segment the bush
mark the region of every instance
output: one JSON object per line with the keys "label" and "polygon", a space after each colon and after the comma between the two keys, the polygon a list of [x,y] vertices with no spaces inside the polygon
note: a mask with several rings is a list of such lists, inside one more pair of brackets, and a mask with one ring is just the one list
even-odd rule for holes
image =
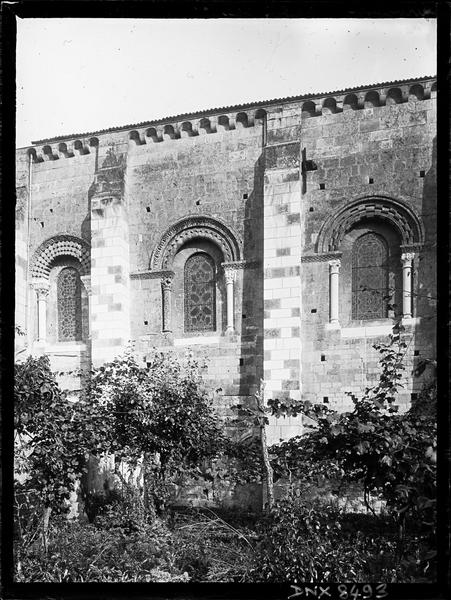
{"label": "bush", "polygon": [[128,535],[140,531],[153,522],[153,517],[146,510],[142,496],[137,489],[132,486],[127,484],[123,484],[121,489],[115,489],[109,490],[108,495],[97,494],[88,496],[91,507],[91,513],[93,517],[91,521],[99,528],[107,531],[115,529],[123,530]]}
{"label": "bush", "polygon": [[260,539],[254,559],[255,563],[249,574],[249,581],[292,582],[399,582],[426,581],[434,579],[430,560],[431,548],[421,542],[423,533],[410,524],[410,533],[401,542],[397,535],[396,519],[391,515],[351,514],[343,512],[336,504],[322,502],[317,499],[313,502],[307,502],[291,490],[288,496],[280,501],[263,521],[259,530]]}
{"label": "bush", "polygon": [[163,513],[170,497],[173,484],[201,475],[201,468],[205,461],[214,459],[223,451],[224,439],[221,424],[213,408],[211,399],[202,382],[202,367],[189,354],[182,360],[172,353],[154,352],[145,366],[138,363],[130,349],[125,355],[91,371],[91,379],[82,396],[81,403],[86,413],[92,413],[92,418],[100,427],[99,441],[102,452],[114,455],[117,462],[122,461],[129,467],[135,467],[142,462],[144,494],[147,508],[155,510],[159,515]]}
{"label": "bush", "polygon": [[435,520],[436,484],[436,389],[433,381],[422,392],[418,401],[404,414],[399,414],[395,399],[401,385],[403,366],[402,362],[406,349],[406,343],[400,341],[400,333],[391,336],[391,342],[387,345],[374,346],[381,354],[381,371],[379,383],[372,388],[366,388],[364,395],[360,399],[350,394],[354,405],[353,411],[339,412],[320,404],[312,404],[306,401],[287,405],[275,399],[268,402],[276,416],[302,413],[311,418],[315,425],[308,433],[271,448],[276,477],[293,477],[301,480],[315,482],[319,477],[345,483],[361,483],[365,502],[369,505],[368,500],[371,495],[380,497],[399,519],[400,524],[407,519],[418,519],[433,526]]}

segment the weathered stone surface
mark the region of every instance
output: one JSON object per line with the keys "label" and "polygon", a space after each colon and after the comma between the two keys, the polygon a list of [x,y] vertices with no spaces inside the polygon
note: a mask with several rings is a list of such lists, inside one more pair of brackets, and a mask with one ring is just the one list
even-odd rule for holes
{"label": "weathered stone surface", "polygon": [[[367,91],[355,92],[358,103],[352,109],[346,105],[344,93],[324,107],[325,98],[292,99],[220,115],[199,115],[188,122],[145,126],[131,132],[123,128],[76,140],[51,140],[17,151],[16,322],[28,335],[18,339],[18,347],[37,348],[37,297],[27,270],[44,242],[60,236],[73,236],[89,246],[90,290],[83,288],[82,306],[83,336],[72,353],[57,338],[55,273],[74,256],[52,256],[47,317],[47,351],[62,371],[111,359],[131,340],[142,357],[158,348],[182,354],[188,351],[207,363],[206,377],[220,413],[227,416],[232,405],[254,394],[263,377],[266,381],[265,397],[304,398],[344,410],[350,407],[347,391],[358,395],[378,378],[378,354],[372,344],[387,342],[389,329],[402,314],[401,253],[413,253],[412,286],[412,321],[405,323],[406,354],[405,385],[399,402],[406,407],[423,382],[410,374],[421,357],[435,357],[435,241],[436,193],[435,94],[432,80],[423,80],[424,99],[411,99],[408,92],[415,82],[403,84],[405,103],[373,106],[363,100]],[[353,279],[352,250],[355,239],[371,230],[385,239],[389,249],[389,275],[396,306],[386,318],[372,322],[352,319]],[[210,255],[215,265],[215,328],[207,331],[186,331],[184,315],[186,286],[184,267],[189,257],[202,252]],[[330,323],[330,261],[340,259],[338,294],[338,324]],[[300,419],[288,422],[271,421],[269,436],[272,442],[302,432]],[[401,243],[408,220],[399,218],[399,210],[417,224],[417,238],[411,246]],[[365,208],[354,221],[345,211],[352,206]],[[328,231],[335,231],[330,248],[325,240]],[[230,246],[236,256],[224,256]],[[159,260],[165,267],[152,268]],[[340,227],[333,226],[340,215]]]}

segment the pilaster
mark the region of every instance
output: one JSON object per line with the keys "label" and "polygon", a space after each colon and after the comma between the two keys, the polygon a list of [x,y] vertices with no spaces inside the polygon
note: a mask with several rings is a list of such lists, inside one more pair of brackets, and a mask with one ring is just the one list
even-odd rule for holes
{"label": "pilaster", "polygon": [[127,215],[123,195],[123,182],[124,170],[121,158],[116,156],[110,150],[101,168],[96,173],[91,200],[91,286],[90,309],[92,362],[94,366],[110,360],[124,351],[130,339],[130,300],[129,277],[129,235]]}
{"label": "pilaster", "polygon": [[[301,391],[301,357],[300,334],[301,279],[300,275],[301,231],[300,217],[301,211],[300,146],[298,142],[265,147],[264,221],[264,365],[265,399],[275,398],[284,399],[299,399]],[[270,444],[302,433],[302,422],[300,417],[296,419],[270,419],[267,433]]]}

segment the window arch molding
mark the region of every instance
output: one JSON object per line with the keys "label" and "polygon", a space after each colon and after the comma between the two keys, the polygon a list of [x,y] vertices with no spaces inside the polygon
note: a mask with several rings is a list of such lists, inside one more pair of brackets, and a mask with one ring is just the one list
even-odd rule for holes
{"label": "window arch molding", "polygon": [[30,272],[37,295],[36,333],[38,341],[54,343],[61,341],[59,333],[58,306],[58,275],[65,268],[73,268],[77,273],[75,292],[80,296],[75,303],[76,321],[74,327],[75,335],[66,337],[68,342],[72,336],[73,341],[82,341],[87,338],[89,313],[85,276],[89,276],[90,270],[90,246],[85,240],[68,234],[60,234],[45,241],[36,249],[30,262]]}
{"label": "window arch molding", "polygon": [[35,252],[31,261],[30,268],[32,278],[48,280],[53,265],[56,259],[66,256],[76,259],[80,265],[80,275],[87,275],[90,271],[90,246],[86,241],[71,235],[63,234],[51,238],[42,243]]}
{"label": "window arch molding", "polygon": [[150,269],[155,271],[166,270],[172,270],[174,259],[177,253],[186,243],[196,239],[203,239],[212,242],[220,249],[226,262],[241,261],[241,241],[236,233],[227,225],[219,219],[203,215],[194,215],[185,217],[169,227],[161,237],[152,254],[150,262]]}
{"label": "window arch molding", "polygon": [[402,245],[420,245],[424,243],[424,227],[418,215],[402,201],[382,196],[369,196],[352,201],[325,222],[318,235],[317,246],[317,253],[326,253],[332,251],[340,251],[342,242],[345,235],[356,223],[369,219],[375,219],[386,222],[398,232]]}

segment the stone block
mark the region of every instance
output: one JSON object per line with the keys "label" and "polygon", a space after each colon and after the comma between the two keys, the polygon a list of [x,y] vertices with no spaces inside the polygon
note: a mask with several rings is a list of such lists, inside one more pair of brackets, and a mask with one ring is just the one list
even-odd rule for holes
{"label": "stone block", "polygon": [[281,336],[281,330],[278,328],[269,328],[264,330],[264,334],[265,340],[268,339],[273,338],[277,338]]}

